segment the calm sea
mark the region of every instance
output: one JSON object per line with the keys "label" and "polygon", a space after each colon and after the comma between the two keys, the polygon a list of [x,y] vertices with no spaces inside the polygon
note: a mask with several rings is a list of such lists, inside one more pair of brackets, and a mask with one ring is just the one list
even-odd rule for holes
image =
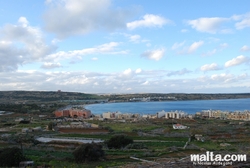
{"label": "calm sea", "polygon": [[94,114],[101,114],[104,112],[109,112],[107,111],[114,112],[119,111],[123,113],[129,113],[150,114],[155,114],[158,112],[163,110],[167,111],[171,111],[179,110],[192,114],[202,110],[207,110],[211,109],[213,110],[234,111],[239,111],[250,110],[250,99],[225,99],[221,100],[203,100],[181,101],[173,101],[151,102],[134,102],[114,103],[94,104],[85,106],[85,108],[90,110]]}

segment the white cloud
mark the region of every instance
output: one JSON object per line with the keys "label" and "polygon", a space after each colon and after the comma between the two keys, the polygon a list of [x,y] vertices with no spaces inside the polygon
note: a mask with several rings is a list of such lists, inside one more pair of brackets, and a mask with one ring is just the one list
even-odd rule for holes
{"label": "white cloud", "polygon": [[199,42],[195,42],[192,44],[191,45],[188,49],[188,53],[190,54],[194,52],[205,43],[202,41],[197,41]]}
{"label": "white cloud", "polygon": [[44,16],[45,28],[48,31],[56,34],[58,38],[64,38],[73,35],[83,35],[96,30],[105,30],[110,31],[122,28],[126,28],[126,20],[132,15],[133,11],[129,10],[113,9],[112,7],[111,0],[57,0],[52,3],[46,3],[49,9],[45,12]]}
{"label": "white cloud", "polygon": [[212,50],[202,54],[202,56],[209,56],[214,54],[218,51],[215,49]]}
{"label": "white cloud", "polygon": [[60,63],[56,63],[46,62],[41,66],[41,68],[46,69],[52,69],[62,67]]}
{"label": "white cloud", "polygon": [[200,70],[202,71],[206,71],[219,70],[220,69],[218,65],[215,63],[211,63],[213,64],[206,64],[202,66],[201,66]]}
{"label": "white cloud", "polygon": [[191,72],[192,71],[185,69],[187,68],[183,68],[183,69],[176,71],[172,71],[167,73],[166,75],[169,76],[184,75]]}
{"label": "white cloud", "polygon": [[[135,92],[161,92],[166,89],[170,92],[205,92],[209,93],[217,91],[221,93],[226,90],[228,92],[236,92],[249,90],[250,84],[249,77],[247,73],[236,75],[224,73],[220,74],[215,74],[211,76],[203,76],[197,79],[189,76],[191,75],[186,75],[185,78],[169,77],[166,77],[166,71],[155,70],[149,71],[143,71],[141,75],[134,74],[132,69],[129,68],[123,71],[114,73],[103,73],[80,71],[63,71],[59,72],[52,71],[42,72],[31,70],[27,71],[5,72],[0,72],[1,86],[1,90],[46,90],[50,91],[52,90],[56,91],[59,89],[63,91],[95,93],[132,93],[127,90],[129,88]],[[176,75],[181,75],[181,72],[187,71],[184,68],[183,70],[175,71]],[[228,90],[224,89],[228,87]],[[143,83],[145,84],[142,88]]]}
{"label": "white cloud", "polygon": [[242,51],[250,51],[250,47],[249,47],[246,45],[245,45],[239,50]]}
{"label": "white cloud", "polygon": [[236,23],[235,24],[236,29],[243,29],[247,27],[250,27],[250,13],[245,13],[247,14],[239,15],[234,15],[232,18],[235,20],[240,21]]}
{"label": "white cloud", "polygon": [[234,76],[235,75],[223,73],[221,74],[215,74],[211,76],[211,79],[215,81],[229,82],[233,80]]}
{"label": "white cloud", "polygon": [[18,23],[20,23],[23,27],[27,27],[29,23],[27,19],[24,17],[20,17],[18,21]]}
{"label": "white cloud", "polygon": [[127,23],[127,28],[130,29],[135,29],[139,27],[162,27],[163,25],[171,23],[171,21],[160,16],[151,14],[146,14],[148,15],[144,15],[142,20],[139,20]]}
{"label": "white cloud", "polygon": [[143,71],[139,68],[137,69],[136,69],[135,73],[138,74],[142,72]]}
{"label": "white cloud", "polygon": [[132,74],[132,70],[129,68],[123,71],[124,76],[125,75],[131,75]]}
{"label": "white cloud", "polygon": [[163,57],[165,53],[165,49],[158,49],[156,50],[146,51],[140,55],[143,57],[147,57],[146,58],[158,61]]}
{"label": "white cloud", "polygon": [[245,56],[241,55],[239,56],[237,56],[237,57],[230,60],[225,63],[225,67],[229,67],[239,65],[244,63],[249,62],[249,58]]}
{"label": "white cloud", "polygon": [[187,23],[193,28],[197,30],[197,31],[210,33],[214,34],[221,31],[220,28],[221,30],[221,24],[224,22],[230,20],[227,18],[213,17],[211,18],[201,18],[193,20],[188,20]]}
{"label": "white cloud", "polygon": [[181,47],[185,44],[185,41],[184,41],[180,43],[174,43],[173,47],[172,45],[172,50],[175,50]]}
{"label": "white cloud", "polygon": [[145,82],[140,85],[149,85],[149,81],[145,81]]}
{"label": "white cloud", "polygon": [[126,54],[126,51],[118,51],[117,52],[116,47],[120,44],[116,42],[109,42],[111,43],[106,43],[92,48],[88,48],[80,50],[66,51],[60,51],[56,53],[52,54],[49,55],[44,58],[44,60],[50,60],[57,61],[65,59],[81,59],[82,56],[90,54]]}
{"label": "white cloud", "polygon": [[99,59],[97,57],[93,57],[92,59],[93,61],[97,61]]}
{"label": "white cloud", "polygon": [[132,35],[130,36],[129,37],[130,41],[136,43],[140,42],[141,36],[139,35]]}
{"label": "white cloud", "polygon": [[1,58],[0,67],[0,71],[10,71],[17,70],[18,66],[40,60],[48,54],[49,54],[57,48],[52,45],[47,45],[44,38],[42,33],[39,28],[34,27],[30,26],[28,20],[24,17],[20,17],[18,20],[19,24],[17,25],[7,24],[0,29],[0,35],[1,33],[0,39],[1,43],[0,50],[0,60]]}
{"label": "white cloud", "polygon": [[227,48],[228,46],[228,44],[226,43],[222,43],[221,45],[220,43],[220,48],[223,49]]}

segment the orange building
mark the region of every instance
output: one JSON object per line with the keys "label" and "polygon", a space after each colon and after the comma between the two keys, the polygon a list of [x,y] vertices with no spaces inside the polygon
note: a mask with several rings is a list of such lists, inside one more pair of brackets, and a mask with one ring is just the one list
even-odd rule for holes
{"label": "orange building", "polygon": [[76,117],[83,118],[90,118],[91,114],[91,111],[86,109],[70,109],[68,110],[59,110],[54,112],[55,116],[58,117],[67,117],[78,118]]}

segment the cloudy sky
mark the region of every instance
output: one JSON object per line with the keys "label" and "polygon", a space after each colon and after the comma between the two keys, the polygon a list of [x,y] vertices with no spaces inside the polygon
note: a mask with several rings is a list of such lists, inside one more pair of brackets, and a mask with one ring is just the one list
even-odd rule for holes
{"label": "cloudy sky", "polygon": [[147,92],[154,93],[235,93],[250,92],[250,0],[235,1],[221,0],[194,0],[190,1],[178,0],[160,0],[156,1],[134,0],[26,0],[20,1],[10,0],[0,2],[0,91],[15,90],[64,91],[94,93],[143,93]]}

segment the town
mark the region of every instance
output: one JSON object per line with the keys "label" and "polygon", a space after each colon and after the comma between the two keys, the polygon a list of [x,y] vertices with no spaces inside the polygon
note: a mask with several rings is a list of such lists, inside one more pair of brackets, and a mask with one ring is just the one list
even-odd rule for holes
{"label": "town", "polygon": [[[206,109],[190,114],[184,111],[177,110],[167,111],[163,110],[150,114],[128,113],[123,113],[119,111],[104,111],[100,114],[96,114],[84,107],[90,103],[102,103],[107,98],[94,95],[85,95],[89,98],[78,101],[74,101],[82,94],[74,93],[55,92],[32,94],[28,94],[33,98],[28,98],[24,101],[23,97],[26,93],[20,91],[20,96],[17,92],[5,93],[9,95],[9,102],[0,103],[0,121],[0,157],[6,157],[6,151],[20,151],[21,160],[16,164],[22,167],[28,166],[39,167],[82,167],[83,164],[89,167],[138,167],[139,165],[147,167],[175,167],[179,165],[183,167],[192,166],[189,158],[190,154],[199,154],[205,151],[211,151],[218,152],[223,155],[236,153],[245,154],[249,157],[250,121],[250,111],[226,111],[211,109]],[[88,148],[94,148],[99,154],[90,158],[86,155],[86,160],[77,160],[77,153],[82,148],[86,148],[88,144]],[[134,95],[131,95],[131,101],[145,101],[150,99],[133,99]],[[249,158],[247,162],[234,163],[234,165],[249,165]],[[171,97],[165,97],[172,101],[179,96]],[[46,101],[47,96],[52,101]]]}

